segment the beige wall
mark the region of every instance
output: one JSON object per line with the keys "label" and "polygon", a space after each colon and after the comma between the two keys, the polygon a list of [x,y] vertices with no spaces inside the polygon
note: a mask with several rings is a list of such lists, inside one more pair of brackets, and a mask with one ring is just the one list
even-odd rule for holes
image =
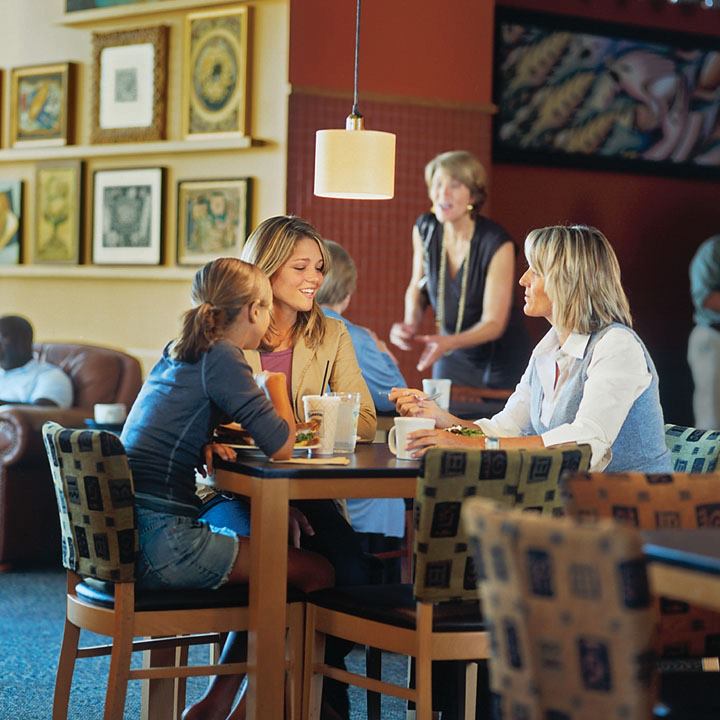
{"label": "beige wall", "polygon": [[[0,154],[0,179],[24,179],[24,266],[0,268],[0,314],[21,313],[32,319],[38,340],[77,340],[120,347],[139,356],[147,370],[166,341],[174,335],[180,314],[187,307],[192,269],[175,266],[176,190],[179,179],[247,177],[253,178],[251,227],[265,217],[285,211],[286,175],[288,28],[289,0],[259,0],[252,5],[251,31],[253,51],[250,66],[250,134],[261,143],[248,149],[234,151],[146,155],[139,146],[132,157],[89,157],[85,167],[85,190],[84,245],[89,249],[92,172],[96,169],[163,165],[166,169],[164,267],[127,268],[85,265],[71,268],[31,264],[31,246],[34,233],[34,178],[37,161],[17,161],[8,149],[9,72],[5,77],[2,102],[2,150]],[[3,68],[72,60],[81,64],[77,102],[78,144],[88,143],[91,71],[91,33],[163,23],[170,26],[168,114],[167,138],[180,140],[180,116],[183,20],[187,10],[117,20],[78,28],[60,25],[63,0],[3,0],[3,17],[0,26],[0,55]]]}

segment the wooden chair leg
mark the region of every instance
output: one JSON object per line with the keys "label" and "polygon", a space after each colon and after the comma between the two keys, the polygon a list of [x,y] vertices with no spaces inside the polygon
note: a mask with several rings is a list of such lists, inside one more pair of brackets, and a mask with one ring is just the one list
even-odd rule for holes
{"label": "wooden chair leg", "polygon": [[[382,653],[380,649],[369,646],[366,646],[365,658],[366,660],[366,675],[368,678],[381,679],[382,671]],[[367,716],[368,720],[380,720],[381,716],[381,694],[370,690],[366,690]]]}
{"label": "wooden chair leg", "polygon": [[418,602],[416,606],[416,617],[417,651],[415,667],[416,711],[417,720],[432,720],[432,658],[431,645],[433,604]]}
{"label": "wooden chair leg", "polygon": [[[187,678],[183,677],[176,678],[175,699],[175,703],[174,718],[180,718],[186,704]],[[176,667],[183,667],[188,665],[189,657],[189,645],[180,645],[176,650]]]}
{"label": "wooden chair leg", "polygon": [[108,677],[104,716],[104,720],[116,720],[123,717],[132,651],[132,636],[115,635],[112,649]]}
{"label": "wooden chair leg", "polygon": [[62,643],[58,663],[58,667],[56,676],[53,703],[52,720],[67,720],[68,710],[72,680],[79,642],[80,628],[74,625],[67,618],[65,622]]}
{"label": "wooden chair leg", "polygon": [[286,719],[291,720],[301,720],[302,715],[303,691],[303,672],[305,609],[304,603],[293,603],[288,608],[288,638],[287,642],[289,658],[289,668],[286,678]]}
{"label": "wooden chair leg", "polygon": [[475,720],[478,684],[478,662],[467,662],[465,667],[464,708],[464,720]]}
{"label": "wooden chair leg", "polygon": [[303,687],[303,720],[319,720],[320,716],[322,700],[323,675],[314,671],[315,664],[324,662],[325,644],[325,635],[316,631],[315,622],[315,608],[310,604],[306,609],[305,636],[304,678]]}

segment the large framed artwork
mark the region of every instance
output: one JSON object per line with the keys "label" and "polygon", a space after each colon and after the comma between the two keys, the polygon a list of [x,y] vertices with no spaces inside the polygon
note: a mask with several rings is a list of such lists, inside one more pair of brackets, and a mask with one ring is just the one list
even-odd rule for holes
{"label": "large framed artwork", "polygon": [[33,261],[38,263],[78,264],[80,260],[80,247],[83,165],[82,161],[59,161],[38,164],[36,174],[36,216]]}
{"label": "large framed artwork", "polygon": [[185,28],[182,126],[184,136],[195,137],[245,135],[248,107],[247,92],[248,38],[249,10],[247,6],[191,13],[186,17]]}
{"label": "large framed artwork", "polygon": [[96,143],[122,142],[162,140],[165,136],[166,124],[168,26],[154,26],[135,30],[93,34],[93,67],[91,125],[91,142]]}
{"label": "large framed artwork", "polygon": [[717,51],[717,38],[676,34],[608,24],[591,23],[566,17],[499,8],[497,13],[495,79],[495,99],[499,110],[494,123],[494,158],[498,161],[532,162],[711,177],[720,176],[720,55]]}
{"label": "large framed artwork", "polygon": [[222,180],[187,180],[178,182],[178,235],[177,262],[184,265],[199,265],[224,255],[238,256],[247,236],[250,200],[249,193],[250,178]]}
{"label": "large framed artwork", "polygon": [[151,168],[111,170],[98,170],[94,175],[93,226],[93,262],[97,264],[160,264],[162,252],[164,168]]}
{"label": "large framed artwork", "polygon": [[74,103],[75,63],[54,64],[12,69],[10,140],[10,144],[14,146],[44,145],[55,146],[70,144],[74,141],[73,133],[74,127],[73,107]]}
{"label": "large framed artwork", "polygon": [[23,183],[19,180],[0,180],[0,265],[16,265],[20,263],[21,253],[22,231]]}

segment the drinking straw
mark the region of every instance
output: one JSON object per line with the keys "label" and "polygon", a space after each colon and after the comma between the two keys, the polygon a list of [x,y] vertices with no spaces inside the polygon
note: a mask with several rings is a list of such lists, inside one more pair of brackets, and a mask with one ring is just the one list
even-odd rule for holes
{"label": "drinking straw", "polygon": [[329,367],[329,359],[326,363],[320,390],[320,395],[324,395],[325,391],[326,382],[328,377]]}

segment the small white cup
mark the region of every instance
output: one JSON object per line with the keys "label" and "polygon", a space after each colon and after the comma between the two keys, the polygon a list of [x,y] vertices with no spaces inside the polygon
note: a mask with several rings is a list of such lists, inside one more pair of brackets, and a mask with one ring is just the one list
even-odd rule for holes
{"label": "small white cup", "polygon": [[407,437],[408,433],[418,430],[425,429],[433,429],[435,426],[435,418],[395,417],[393,428],[390,428],[388,435],[388,445],[391,452],[401,460],[409,460],[414,459],[407,449]]}
{"label": "small white cup", "polygon": [[320,419],[319,447],[312,452],[317,455],[329,455],[333,454],[340,402],[340,396],[318,395],[307,395],[303,397],[305,418],[308,422],[312,418]]}
{"label": "small white cup", "polygon": [[449,411],[451,387],[452,381],[449,379],[423,379],[422,384],[424,392],[429,396],[441,393],[435,401],[438,406],[445,411]]}
{"label": "small white cup", "polygon": [[124,422],[127,416],[127,409],[125,403],[109,403],[105,404],[94,404],[94,419],[96,423],[109,425],[116,424],[120,424]]}

